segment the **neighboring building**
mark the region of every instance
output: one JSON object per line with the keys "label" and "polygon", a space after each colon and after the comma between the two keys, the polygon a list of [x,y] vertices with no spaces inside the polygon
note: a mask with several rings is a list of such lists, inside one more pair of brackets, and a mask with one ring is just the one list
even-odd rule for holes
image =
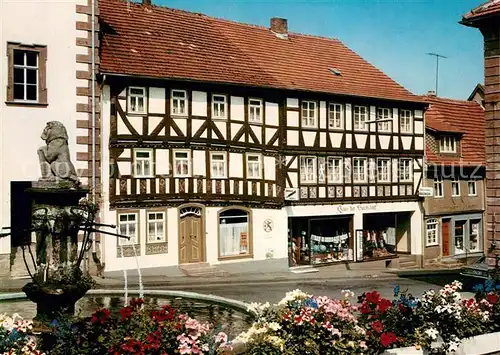
{"label": "neighboring building", "polygon": [[477,102],[453,100],[426,95],[425,100],[431,105],[426,112],[426,156],[427,176],[424,186],[433,188],[433,197],[426,198],[424,203],[425,223],[425,250],[424,255],[426,264],[465,263],[468,258],[477,258],[484,254],[485,172],[486,164],[484,146],[485,134],[484,111]]}
{"label": "neighboring building", "polygon": [[[118,232],[130,236],[130,241],[105,238],[101,248],[107,271],[136,268],[135,253],[140,267],[170,267],[171,272],[178,272],[180,265],[205,262],[227,270],[269,270],[292,265],[387,259],[396,260],[398,255],[405,254],[420,264],[422,257],[423,214],[417,192],[422,180],[424,146],[424,111],[427,105],[420,97],[413,95],[335,39],[288,33],[287,20],[272,18],[270,28],[243,24],[178,10],[117,0],[100,0],[102,104],[101,136],[102,150],[103,222],[118,224]],[[381,265],[398,266],[384,260]]]}
{"label": "neighboring building", "polygon": [[[88,169],[90,107],[89,97],[90,93],[91,15],[90,0],[46,1],[14,1],[0,0],[0,29],[2,41],[0,45],[1,71],[0,93],[1,97],[0,138],[0,227],[11,226],[11,188],[15,182],[37,180],[41,176],[37,148],[45,143],[39,138],[48,121],[61,121],[67,128],[71,158],[82,177],[83,183],[87,184]],[[18,276],[26,274],[22,253],[14,248],[10,237],[0,238],[0,276]]]}
{"label": "neighboring building", "polygon": [[484,95],[485,97],[484,86],[481,84],[477,84],[473,91],[468,98],[468,101],[473,101],[477,102],[484,110]]}
{"label": "neighboring building", "polygon": [[491,258],[487,261],[493,266],[495,262],[493,256],[500,253],[499,244],[500,237],[495,233],[499,229],[496,225],[500,212],[500,150],[499,141],[500,135],[497,127],[500,123],[500,64],[498,59],[500,55],[500,39],[499,35],[500,29],[500,1],[495,0],[484,3],[463,16],[461,24],[479,29],[484,37],[484,77],[485,95],[484,100],[486,128],[486,155],[487,167],[486,180],[487,222],[487,249]]}

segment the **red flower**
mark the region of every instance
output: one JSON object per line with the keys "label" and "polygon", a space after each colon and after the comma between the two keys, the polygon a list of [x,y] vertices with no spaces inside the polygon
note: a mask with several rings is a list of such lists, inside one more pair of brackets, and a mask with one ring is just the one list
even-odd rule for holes
{"label": "red flower", "polygon": [[133,309],[131,306],[127,306],[120,309],[120,313],[122,317],[121,320],[122,321],[123,321],[131,317],[133,313]]}
{"label": "red flower", "polygon": [[408,309],[405,305],[401,304],[398,304],[398,308],[400,312],[405,313],[409,310]]}
{"label": "red flower", "polygon": [[380,295],[377,291],[374,291],[366,293],[366,300],[370,303],[378,304],[379,303],[381,298],[380,299]]}
{"label": "red flower", "polygon": [[496,294],[488,294],[487,297],[488,302],[491,304],[495,304],[497,303],[499,298],[498,297]]}
{"label": "red flower", "polygon": [[371,324],[371,328],[378,333],[381,333],[384,328],[384,326],[381,321],[376,321]]}
{"label": "red flower", "polygon": [[109,310],[104,308],[105,309],[100,309],[93,313],[91,317],[91,323],[94,324],[105,324],[107,320],[108,320],[110,316],[110,312]]}
{"label": "red flower", "polygon": [[381,335],[381,344],[385,347],[387,348],[388,346],[397,341],[397,339],[396,335],[392,332],[386,332]]}
{"label": "red flower", "polygon": [[371,309],[367,303],[363,303],[361,307],[360,308],[360,312],[363,314],[369,314],[371,311]]}
{"label": "red flower", "polygon": [[384,312],[392,306],[392,302],[387,299],[381,299],[379,305],[378,305],[380,312]]}
{"label": "red flower", "polygon": [[131,307],[140,307],[143,303],[144,305],[144,300],[141,298],[132,298],[129,303]]}

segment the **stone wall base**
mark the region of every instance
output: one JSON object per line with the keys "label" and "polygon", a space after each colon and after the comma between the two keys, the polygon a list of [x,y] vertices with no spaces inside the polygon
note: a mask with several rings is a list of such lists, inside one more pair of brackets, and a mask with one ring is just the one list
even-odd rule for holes
{"label": "stone wall base", "polygon": [[10,276],[10,254],[0,254],[0,278],[9,278]]}

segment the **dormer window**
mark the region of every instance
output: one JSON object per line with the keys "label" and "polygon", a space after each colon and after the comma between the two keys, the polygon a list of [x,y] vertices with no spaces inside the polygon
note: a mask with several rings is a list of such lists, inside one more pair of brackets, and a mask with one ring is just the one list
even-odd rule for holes
{"label": "dormer window", "polygon": [[456,153],[457,149],[457,142],[455,137],[451,136],[442,136],[440,142],[440,152],[443,153]]}

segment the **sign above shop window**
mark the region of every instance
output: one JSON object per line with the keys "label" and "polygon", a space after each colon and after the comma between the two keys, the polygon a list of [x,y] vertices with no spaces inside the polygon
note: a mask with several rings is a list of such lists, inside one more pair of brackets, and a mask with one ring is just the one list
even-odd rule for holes
{"label": "sign above shop window", "polygon": [[431,187],[420,187],[419,190],[419,196],[422,197],[432,197],[434,195],[433,188]]}
{"label": "sign above shop window", "polygon": [[297,188],[285,188],[285,200],[292,200],[296,201],[299,200],[299,189]]}
{"label": "sign above shop window", "polygon": [[338,205],[337,209],[339,213],[347,213],[359,211],[373,211],[377,210],[377,204],[361,204],[359,205]]}

